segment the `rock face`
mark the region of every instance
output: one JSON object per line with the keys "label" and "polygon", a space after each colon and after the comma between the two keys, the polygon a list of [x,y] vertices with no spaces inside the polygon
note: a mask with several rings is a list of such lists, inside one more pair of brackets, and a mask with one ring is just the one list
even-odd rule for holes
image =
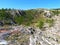
{"label": "rock face", "polygon": [[50,13],[53,13],[48,10],[44,10],[45,16],[47,17],[51,17],[53,15]]}

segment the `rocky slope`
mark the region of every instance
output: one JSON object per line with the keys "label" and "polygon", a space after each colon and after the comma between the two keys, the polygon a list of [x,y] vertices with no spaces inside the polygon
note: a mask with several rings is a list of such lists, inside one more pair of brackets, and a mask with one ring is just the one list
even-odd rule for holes
{"label": "rocky slope", "polygon": [[[60,45],[60,15],[58,16],[53,17],[56,21],[53,27],[49,28],[48,28],[44,31],[37,30],[35,34],[30,36],[30,45]],[[34,37],[33,38],[33,36],[34,36]]]}
{"label": "rocky slope", "polygon": [[[36,27],[22,26],[24,25],[18,26],[13,26],[11,30],[8,32],[12,31],[8,37],[3,38],[7,41],[8,41],[8,45],[60,45],[60,15],[52,17],[55,21],[53,26],[51,27],[47,27],[43,30]],[[12,30],[12,29],[13,29],[14,30]]]}
{"label": "rocky slope", "polygon": [[[6,29],[6,25],[4,29],[2,28],[2,29],[0,29],[0,43],[2,43],[3,42],[3,43],[6,43],[6,45],[60,45],[60,15],[57,16],[57,15],[52,16],[53,13],[48,10],[42,10],[42,11],[38,9],[37,13],[35,12],[36,10],[32,10],[32,12],[30,12],[31,10],[27,11],[27,12],[25,12],[27,15],[24,15],[25,18],[24,19],[25,19],[25,22],[24,23],[26,23],[30,21],[31,18],[30,15],[32,15],[33,14],[34,16],[33,15],[34,19],[32,18],[32,20],[31,21],[33,21],[34,24],[34,26],[32,26],[32,22],[30,26],[27,26],[22,24],[18,26],[17,24],[15,27],[13,24],[12,26],[7,26],[7,29]],[[15,10],[13,11],[13,10],[10,10],[9,12],[11,12],[10,14],[12,15],[14,15],[12,16],[13,18],[10,18],[9,16],[8,21],[9,19],[14,19],[14,18],[16,16],[15,13],[18,14],[18,16],[20,19],[17,20],[20,21],[21,18],[20,17],[23,13],[18,10]],[[37,27],[35,25],[39,25],[39,27],[38,26]],[[34,11],[35,13],[32,13]],[[41,12],[43,12],[42,14]],[[53,19],[52,21],[51,19]],[[20,14],[20,13],[22,13]],[[14,21],[12,20],[12,21]],[[40,21],[38,22],[38,21]],[[53,25],[51,26],[51,25]],[[8,12],[8,11],[7,11]],[[24,12],[24,11],[23,12]],[[41,12],[40,11],[41,11]],[[12,12],[13,12],[13,13]],[[16,13],[17,12],[17,13]],[[20,13],[19,13],[20,12]],[[27,12],[28,12],[28,13]],[[29,13],[30,12],[30,13]],[[12,14],[11,13],[12,13]],[[31,14],[32,13],[32,14]],[[28,15],[29,14],[29,15]],[[15,15],[15,16],[14,16]],[[29,21],[28,20],[29,20]],[[47,20],[47,21],[46,21]],[[53,22],[54,21],[54,22]],[[29,23],[28,23],[29,24]],[[3,26],[4,27],[4,26]],[[1,28],[1,27],[0,27]],[[5,41],[5,42],[4,42]]]}

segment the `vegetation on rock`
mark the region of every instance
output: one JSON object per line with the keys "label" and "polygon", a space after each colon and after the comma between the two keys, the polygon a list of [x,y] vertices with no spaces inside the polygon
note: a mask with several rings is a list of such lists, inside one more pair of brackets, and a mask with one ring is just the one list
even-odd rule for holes
{"label": "vegetation on rock", "polygon": [[[21,24],[28,26],[32,25],[36,26],[35,25],[33,25],[37,23],[39,28],[42,28],[44,25],[44,23],[49,23],[49,25],[53,23],[53,21],[50,16],[50,20],[49,18],[48,20],[49,17],[47,18],[46,14],[49,16],[47,13],[44,15],[45,12],[43,11],[47,9],[36,9],[26,10],[22,10],[10,9],[0,9],[0,23],[4,25],[9,25],[16,24],[20,25]],[[55,15],[56,11],[50,10],[52,11],[48,10],[53,13],[53,14],[50,15],[53,16],[54,13]],[[42,19],[43,18],[45,19]]]}

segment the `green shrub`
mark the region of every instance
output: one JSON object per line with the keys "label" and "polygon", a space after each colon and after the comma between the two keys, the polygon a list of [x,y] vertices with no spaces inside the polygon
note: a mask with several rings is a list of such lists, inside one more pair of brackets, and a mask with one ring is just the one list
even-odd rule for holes
{"label": "green shrub", "polygon": [[40,19],[38,23],[38,26],[40,29],[43,28],[45,20],[44,22],[44,19]]}
{"label": "green shrub", "polygon": [[32,23],[28,22],[24,25],[29,26],[30,26],[30,24]]}
{"label": "green shrub", "polygon": [[49,23],[49,26],[52,26],[54,21],[53,19],[48,19],[47,18],[46,23]]}
{"label": "green shrub", "polygon": [[24,17],[20,16],[21,17],[15,16],[15,18],[14,18],[16,23],[18,24],[22,24],[24,20]]}

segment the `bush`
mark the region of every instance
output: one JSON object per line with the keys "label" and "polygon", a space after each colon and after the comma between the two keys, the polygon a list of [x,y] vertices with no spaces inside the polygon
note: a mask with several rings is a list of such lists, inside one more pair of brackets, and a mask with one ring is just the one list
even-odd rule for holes
{"label": "bush", "polygon": [[29,26],[30,26],[31,22],[28,22],[24,25]]}
{"label": "bush", "polygon": [[54,21],[53,19],[48,19],[47,18],[46,23],[49,23],[49,26],[52,26]]}
{"label": "bush", "polygon": [[15,16],[15,18],[14,18],[16,23],[18,24],[22,24],[24,20],[24,17],[20,16],[21,17]]}
{"label": "bush", "polygon": [[38,26],[40,29],[43,28],[45,20],[42,18],[41,18],[38,23]]}

